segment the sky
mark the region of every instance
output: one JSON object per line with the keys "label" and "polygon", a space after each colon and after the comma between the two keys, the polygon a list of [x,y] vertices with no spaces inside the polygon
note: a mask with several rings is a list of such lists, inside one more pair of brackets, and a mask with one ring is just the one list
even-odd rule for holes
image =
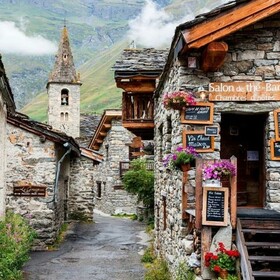
{"label": "sky", "polygon": [[[192,20],[196,15],[185,5],[185,14],[188,14],[184,17],[179,19],[178,18],[174,19],[171,14],[168,14],[164,9],[159,7],[156,3],[151,0],[146,0],[146,3],[141,12],[137,17],[129,22],[129,28],[128,37],[130,41],[134,41],[136,45],[138,44],[144,47],[152,47],[156,48],[169,47],[176,27],[177,26],[185,22]],[[230,0],[212,0],[211,7],[207,7],[202,4],[207,0],[198,0],[199,4],[202,8],[198,11],[198,15],[199,14],[207,12],[213,8],[229,1]]]}
{"label": "sky", "polygon": [[[169,46],[176,27],[180,24],[194,18],[193,11],[188,10],[187,6],[185,7],[187,16],[179,19],[178,18],[174,19],[171,14],[168,14],[164,9],[164,7],[160,8],[156,3],[151,0],[147,0],[140,14],[136,18],[129,21],[129,30],[127,35],[129,40],[135,42],[136,46],[139,45],[146,47],[160,48]],[[4,21],[0,21],[0,53],[39,56],[53,54],[57,51],[57,42],[52,42],[45,38],[40,34],[28,35],[26,28],[26,22],[21,21],[20,25],[18,27],[14,22]],[[202,4],[207,0],[198,0],[199,4],[202,8],[198,13],[207,12],[209,9]],[[213,0],[211,4],[213,3],[212,8],[230,0]]]}

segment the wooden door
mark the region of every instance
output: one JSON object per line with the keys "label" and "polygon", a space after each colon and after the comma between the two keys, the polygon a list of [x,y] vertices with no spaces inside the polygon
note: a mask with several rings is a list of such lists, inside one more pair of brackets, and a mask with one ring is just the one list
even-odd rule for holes
{"label": "wooden door", "polygon": [[238,167],[237,174],[237,205],[247,207],[263,207],[264,189],[264,182],[265,178],[264,173],[264,149],[265,121],[268,116],[263,114],[259,115],[248,115],[226,114],[222,114],[221,131],[221,158],[229,158],[233,155],[237,157],[237,163]]}

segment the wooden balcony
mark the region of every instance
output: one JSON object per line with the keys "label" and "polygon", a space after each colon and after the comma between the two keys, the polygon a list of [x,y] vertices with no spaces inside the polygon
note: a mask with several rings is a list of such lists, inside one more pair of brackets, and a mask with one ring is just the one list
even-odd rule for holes
{"label": "wooden balcony", "polygon": [[132,132],[136,135],[148,140],[153,138],[154,120],[154,102],[152,98],[152,93],[131,93],[123,92],[122,113],[123,111],[122,120],[123,126]]}
{"label": "wooden balcony", "polygon": [[[120,173],[119,174],[121,178],[122,178],[125,173],[126,172],[131,169],[131,162],[127,161],[121,161],[123,162],[119,162],[119,169]],[[152,161],[147,161],[146,166],[147,170],[152,171],[154,170],[154,162]]]}

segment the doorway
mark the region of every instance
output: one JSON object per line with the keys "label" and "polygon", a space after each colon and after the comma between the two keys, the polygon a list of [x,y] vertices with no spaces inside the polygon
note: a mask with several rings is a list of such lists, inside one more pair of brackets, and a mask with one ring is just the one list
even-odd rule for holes
{"label": "doorway", "polygon": [[265,123],[268,116],[265,114],[254,115],[228,114],[222,114],[221,129],[221,158],[227,159],[234,155],[237,159],[237,206],[244,207],[263,207],[264,203],[264,183],[265,179],[264,150],[265,127]]}

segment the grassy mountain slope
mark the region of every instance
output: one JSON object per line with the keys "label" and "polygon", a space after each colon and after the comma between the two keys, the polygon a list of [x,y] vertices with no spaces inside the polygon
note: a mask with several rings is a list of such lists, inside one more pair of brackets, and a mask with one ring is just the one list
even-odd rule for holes
{"label": "grassy mountain slope", "polygon": [[[77,70],[81,73],[81,79],[83,83],[81,90],[81,112],[90,114],[97,113],[102,113],[105,108],[120,108],[121,104],[121,92],[123,91],[115,86],[114,75],[113,71],[110,70],[123,49],[127,47],[127,42],[122,41],[110,48],[104,51],[99,54],[98,58],[92,58]],[[32,118],[41,121],[46,121],[47,117],[48,97],[45,89],[45,91],[41,93],[30,103],[21,110]]]}
{"label": "grassy mountain slope", "polygon": [[[81,74],[82,85],[81,90],[81,113],[101,113],[106,108],[119,108],[121,104],[121,89],[116,88],[113,73],[110,69],[124,48],[128,47],[128,42],[125,41],[124,36],[127,30],[127,22],[139,13],[145,0],[74,0],[70,1],[64,0],[43,0],[39,1],[33,0],[2,0],[0,7],[0,19],[19,21],[24,13],[23,19],[28,21],[27,29],[31,33],[41,34],[51,40],[58,42],[61,28],[63,24],[63,18],[67,18],[69,34],[76,67]],[[46,121],[47,111],[47,94],[44,88],[54,63],[54,55],[42,57],[31,57],[10,55],[3,58],[13,90],[16,89],[16,99],[24,100],[21,104],[26,104],[21,111],[33,118],[40,121]],[[210,8],[219,4],[224,0],[156,0],[163,5],[170,4],[165,8],[177,18],[181,18],[189,12],[205,12],[205,7]],[[18,5],[11,5],[12,2],[18,2]]]}

